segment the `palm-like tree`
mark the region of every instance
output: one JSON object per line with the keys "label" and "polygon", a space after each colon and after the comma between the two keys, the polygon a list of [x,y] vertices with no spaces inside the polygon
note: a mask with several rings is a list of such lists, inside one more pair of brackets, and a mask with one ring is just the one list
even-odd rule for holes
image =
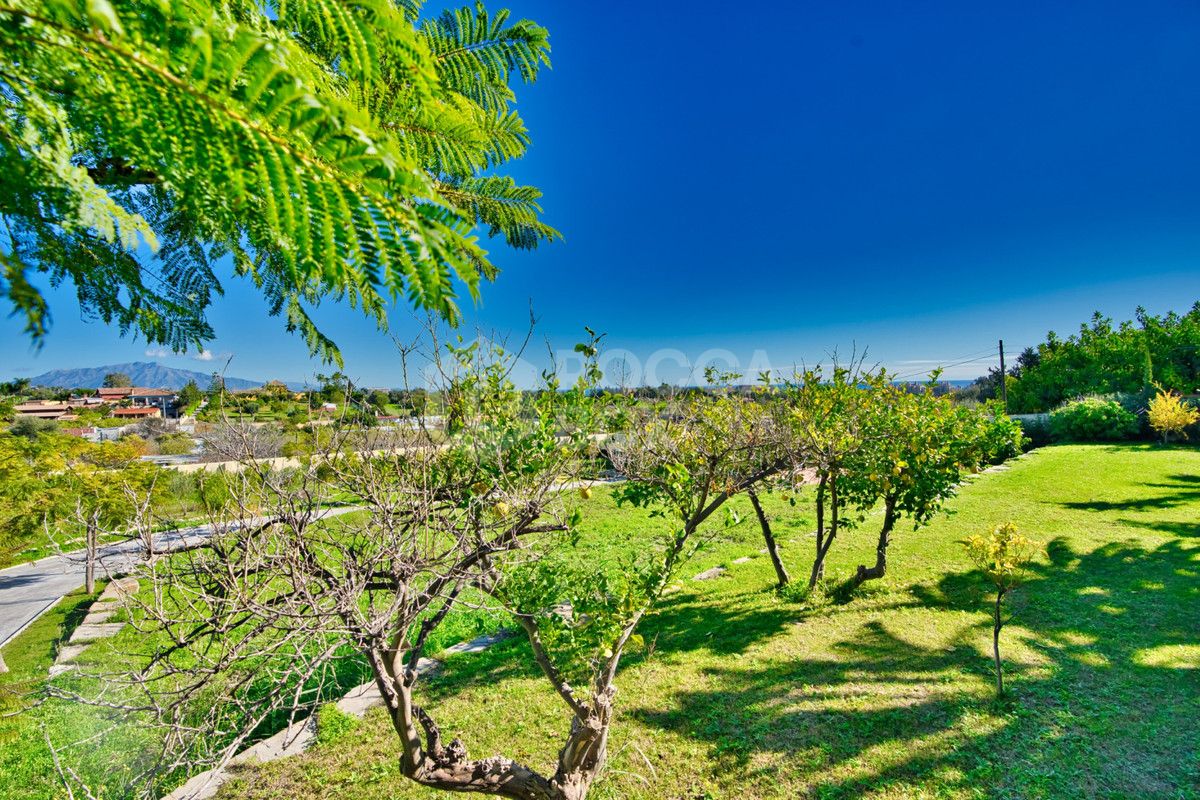
{"label": "palm-like tree", "polygon": [[513,247],[529,248],[558,235],[540,220],[539,191],[497,171],[529,146],[528,132],[513,108],[512,78],[532,83],[548,60],[548,34],[542,27],[476,6],[420,21],[420,0],[268,0],[190,0],[0,0],[0,286],[36,342],[49,328],[49,311],[35,276],[75,285],[82,311],[175,349],[197,345],[214,335],[204,316],[212,296],[222,290],[215,262],[229,255],[237,273],[250,278],[290,329],[301,332],[313,352],[338,362],[337,348],[314,325],[308,311],[324,297],[344,298],[386,327],[386,307],[399,297],[454,322],[461,290],[472,296],[496,273],[473,231],[480,225]]}

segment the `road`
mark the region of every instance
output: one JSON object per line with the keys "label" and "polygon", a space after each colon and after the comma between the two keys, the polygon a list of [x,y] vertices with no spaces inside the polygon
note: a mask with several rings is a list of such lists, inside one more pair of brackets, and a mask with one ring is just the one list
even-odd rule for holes
{"label": "road", "polygon": [[[4,645],[69,593],[85,582],[85,566],[84,551],[80,550],[0,570],[0,646]],[[143,551],[139,540],[103,546],[100,550],[96,577],[103,578],[130,572],[141,561]],[[202,542],[212,534],[211,526],[198,526],[161,533],[155,537],[155,550],[164,553]],[[563,491],[615,482],[611,480],[580,480],[560,484],[554,489]],[[358,510],[357,505],[326,510],[321,516],[330,517]],[[263,523],[266,518],[250,521],[255,525]]]}
{"label": "road", "polygon": [[[83,550],[54,556],[0,570],[0,647],[5,644],[70,592],[83,585],[85,578],[85,560]],[[139,540],[103,546],[100,550],[96,577],[103,578],[130,572],[142,559],[143,549]],[[205,525],[161,533],[154,538],[157,552],[168,552],[199,543],[212,535],[212,527]],[[328,509],[322,516],[334,516],[354,511],[356,507]],[[253,520],[250,524],[260,524],[265,520]]]}

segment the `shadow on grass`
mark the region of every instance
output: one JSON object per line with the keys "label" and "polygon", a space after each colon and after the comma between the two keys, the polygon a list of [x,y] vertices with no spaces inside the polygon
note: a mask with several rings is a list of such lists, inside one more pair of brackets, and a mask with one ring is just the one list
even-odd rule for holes
{"label": "shadow on grass", "polygon": [[[730,769],[774,780],[778,771],[808,773],[813,793],[822,797],[859,796],[893,784],[994,792],[1007,796],[1173,796],[1194,787],[1193,748],[1200,735],[1193,702],[1200,689],[1200,670],[1158,665],[1148,655],[1178,646],[1195,647],[1196,551],[1171,542],[1152,550],[1120,542],[1079,554],[1059,540],[1050,545],[1051,563],[1038,566],[1011,606],[1019,613],[1007,635],[1012,649],[1019,635],[1030,663],[1008,663],[1006,671],[1014,695],[1002,706],[991,700],[991,660],[979,650],[991,629],[987,615],[961,630],[947,646],[926,649],[871,618],[820,657],[715,666],[706,672],[708,689],[683,693],[669,709],[632,709],[628,712],[648,725],[675,731],[711,744],[714,775]],[[923,602],[940,609],[986,609],[987,597],[977,573],[948,574],[934,587],[917,588]]]}
{"label": "shadow on grass", "polygon": [[1117,500],[1104,500],[1070,501],[1059,503],[1062,507],[1076,510],[1104,512],[1109,511],[1143,511],[1164,509],[1193,504],[1200,502],[1200,477],[1186,474],[1169,475],[1166,482],[1145,483],[1144,487],[1159,489],[1168,489],[1172,491],[1151,496],[1142,493],[1135,497]]}
{"label": "shadow on grass", "polygon": [[1141,528],[1184,538],[1200,538],[1200,522],[1189,522],[1158,520],[1148,521],[1129,519],[1119,519],[1120,524]]}

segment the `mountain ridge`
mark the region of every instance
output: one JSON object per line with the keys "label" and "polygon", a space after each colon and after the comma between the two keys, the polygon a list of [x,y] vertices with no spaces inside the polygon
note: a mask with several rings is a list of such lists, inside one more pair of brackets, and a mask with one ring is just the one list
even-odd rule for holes
{"label": "mountain ridge", "polygon": [[[186,369],[170,367],[154,362],[131,362],[127,363],[69,369],[57,369],[48,371],[30,379],[32,386],[99,389],[108,373],[123,373],[128,375],[133,385],[157,388],[180,389],[193,379],[202,390],[206,389],[212,378],[212,374]],[[256,388],[265,382],[235,377],[224,377],[226,389],[234,390]]]}

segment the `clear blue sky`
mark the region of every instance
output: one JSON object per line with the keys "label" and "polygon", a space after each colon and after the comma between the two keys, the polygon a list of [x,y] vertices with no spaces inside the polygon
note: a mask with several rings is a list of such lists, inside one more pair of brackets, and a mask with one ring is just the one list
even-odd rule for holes
{"label": "clear blue sky", "polygon": [[[1049,328],[1068,333],[1095,309],[1126,319],[1140,303],[1153,311],[1186,310],[1200,295],[1200,6],[1193,2],[1080,2],[977,4],[954,2],[612,2],[603,6],[558,0],[510,0],[514,16],[531,17],[551,29],[554,67],[533,87],[519,87],[520,106],[535,144],[513,173],[545,191],[546,219],[567,238],[532,254],[506,252],[499,241],[490,248],[503,273],[469,314],[473,323],[502,331],[521,331],[531,302],[540,318],[539,334],[566,348],[587,323],[643,363],[659,348],[677,348],[691,361],[713,348],[729,350],[746,366],[758,349],[776,367],[820,359],[833,348],[869,347],[871,357],[905,373],[986,351],[1002,336],[1012,347],[1038,342]],[[156,359],[175,366],[207,370],[232,353],[229,375],[302,380],[320,369],[245,283],[231,281],[212,313],[214,362],[176,356]],[[52,292],[55,327],[41,352],[29,350],[14,319],[2,322],[0,377],[35,374],[48,369],[146,359],[144,343],[121,339],[103,325],[82,323],[68,293]],[[343,348],[349,375],[368,385],[398,384],[392,345],[350,309],[329,303],[316,315]],[[391,315],[400,335],[415,329],[407,308]],[[984,371],[986,360],[955,368],[949,377],[969,377]]]}

